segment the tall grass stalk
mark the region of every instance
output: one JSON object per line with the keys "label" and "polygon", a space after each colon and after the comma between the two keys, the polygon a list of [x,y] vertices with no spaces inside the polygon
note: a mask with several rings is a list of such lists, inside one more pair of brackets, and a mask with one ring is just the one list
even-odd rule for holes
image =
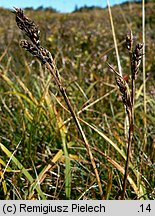
{"label": "tall grass stalk", "polygon": [[[130,157],[131,145],[133,134],[133,117],[134,115],[133,110],[131,105],[129,110],[128,108],[127,110],[127,105],[124,103],[127,116],[128,116],[127,123],[128,125],[129,123],[128,132],[128,141],[127,156],[125,168],[123,184],[122,188],[123,188],[121,199],[124,199],[126,188],[128,172]],[[114,26],[111,10],[110,4],[109,0],[107,0],[107,2],[109,14],[111,24],[112,32],[114,43],[116,53],[118,68],[118,72],[119,72],[117,76],[120,77],[120,80],[123,80],[122,75],[122,70],[121,66],[120,59],[118,51],[116,36]],[[133,95],[135,91],[134,82],[132,78],[132,102],[134,105],[134,99]],[[132,56],[132,51],[131,54]],[[111,67],[110,64],[109,66]],[[116,71],[115,72],[116,74]],[[126,132],[125,133],[126,135]]]}
{"label": "tall grass stalk", "polygon": [[124,199],[126,191],[128,174],[130,160],[131,154],[131,148],[134,130],[134,108],[135,92],[136,88],[135,87],[135,83],[139,68],[141,61],[142,56],[142,52],[143,44],[141,44],[139,43],[134,46],[134,38],[131,30],[130,34],[127,35],[126,40],[126,46],[129,52],[130,57],[131,79],[131,91],[127,80],[115,70],[112,66],[108,64],[109,66],[116,75],[116,81],[122,95],[122,99],[125,107],[129,122],[128,136],[127,153],[123,182],[122,189],[121,199]]}
{"label": "tall grass stalk", "polygon": [[[146,117],[147,113],[147,109],[146,94],[146,79],[145,62],[145,0],[142,0],[142,34],[143,48],[143,52],[144,54],[142,58],[142,62],[143,78],[143,103],[144,113],[143,118],[144,130],[144,135],[143,142],[142,151],[145,152],[147,144],[147,121]],[[143,155],[142,155],[140,163],[140,173],[142,172],[143,160]],[[140,175],[138,181],[138,182],[140,186],[141,179]]]}
{"label": "tall grass stalk", "polygon": [[110,4],[110,2],[111,1],[107,0],[107,2],[109,14],[111,24],[112,32],[114,43],[116,54],[117,61],[119,74],[122,76],[122,70],[120,60],[120,56],[119,55],[117,43],[115,31],[113,20],[112,15]]}
{"label": "tall grass stalk", "polygon": [[147,125],[146,116],[147,112],[146,99],[146,78],[145,63],[146,62],[145,59],[145,0],[142,0],[142,30],[143,40],[142,38],[143,42],[143,51],[144,55],[142,56],[143,72],[143,95],[144,111],[144,145],[143,150],[144,152],[147,144]]}
{"label": "tall grass stalk", "polygon": [[[78,119],[73,109],[69,99],[68,97],[65,89],[62,85],[62,84],[56,75],[57,73],[57,72],[54,65],[52,69],[51,65],[47,62],[46,61],[45,65],[50,72],[53,76],[56,83],[59,88],[60,91],[63,96],[64,99],[73,118],[75,123],[82,138],[85,144],[91,161],[95,174],[99,188],[101,197],[103,196],[102,186],[101,183],[99,175],[94,158],[89,144],[84,132]],[[54,67],[54,71],[53,69]]]}
{"label": "tall grass stalk", "polygon": [[99,175],[93,155],[89,144],[85,134],[79,121],[67,95],[65,88],[64,88],[60,78],[59,72],[52,57],[50,52],[43,47],[41,46],[40,39],[40,31],[38,27],[34,22],[24,15],[23,11],[21,9],[15,8],[16,20],[16,22],[19,28],[29,37],[30,41],[24,40],[21,41],[21,47],[28,51],[34,56],[38,58],[46,67],[49,71],[53,77],[55,82],[59,89],[62,95],[71,114],[79,132],[81,135],[83,142],[84,142],[90,158],[91,163],[93,167],[99,189],[101,198],[103,197],[103,194],[102,187]]}
{"label": "tall grass stalk", "polygon": [[[127,158],[125,166],[125,170],[123,184],[123,189],[121,197],[122,200],[123,198],[124,200],[125,196],[127,181],[129,165],[131,154],[131,148],[134,130],[134,118],[135,100],[136,87],[135,85],[136,79],[141,61],[142,56],[142,52],[143,44],[138,43],[134,48],[134,38],[132,32],[132,30],[128,36],[127,34],[126,41],[127,49],[128,49],[130,57],[131,76],[131,93],[129,92],[127,97],[125,100],[126,94],[123,93],[124,94],[123,99],[124,105],[126,106],[126,110],[128,115],[129,123],[128,144],[127,151]],[[128,84],[126,83],[125,82],[126,88],[129,88]],[[121,90],[122,86],[119,85],[119,82],[118,84]]]}

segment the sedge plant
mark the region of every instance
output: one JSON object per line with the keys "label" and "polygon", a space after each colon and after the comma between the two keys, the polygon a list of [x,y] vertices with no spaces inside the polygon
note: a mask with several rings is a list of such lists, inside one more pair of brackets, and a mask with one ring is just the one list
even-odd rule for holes
{"label": "sedge plant", "polygon": [[103,198],[103,194],[102,187],[99,175],[93,155],[90,146],[77,116],[73,108],[69,98],[66,91],[65,87],[64,87],[60,77],[59,72],[56,66],[53,58],[51,54],[48,50],[41,46],[40,35],[40,31],[38,26],[32,20],[25,16],[23,10],[18,8],[15,8],[16,21],[17,25],[21,31],[27,35],[30,40],[31,41],[25,40],[21,40],[20,44],[22,48],[29,52],[30,53],[35,57],[40,60],[42,64],[44,64],[53,77],[55,82],[59,89],[62,95],[70,113],[75,123],[85,145],[89,155],[92,166],[93,167],[96,178],[100,193],[101,198]]}
{"label": "sedge plant", "polygon": [[130,31],[130,32],[126,37],[126,47],[129,52],[130,60],[130,64],[131,72],[130,70],[131,80],[131,87],[129,81],[126,76],[124,76],[117,72],[112,66],[108,64],[109,66],[115,74],[116,76],[116,82],[119,88],[122,95],[122,100],[125,107],[128,118],[129,125],[128,132],[127,141],[128,139],[127,150],[127,154],[124,172],[124,177],[123,181],[121,199],[124,199],[126,190],[129,166],[131,155],[131,149],[133,140],[134,128],[134,102],[135,98],[136,86],[135,84],[141,61],[143,54],[143,44],[141,43],[136,43],[136,45],[133,44],[135,44],[134,37],[132,33],[132,31]]}

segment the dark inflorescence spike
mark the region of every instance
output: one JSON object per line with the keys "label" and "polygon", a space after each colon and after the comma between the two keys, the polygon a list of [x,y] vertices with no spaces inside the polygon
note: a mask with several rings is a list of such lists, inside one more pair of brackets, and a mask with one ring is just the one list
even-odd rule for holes
{"label": "dark inflorescence spike", "polygon": [[26,34],[30,39],[36,46],[40,46],[40,31],[38,27],[34,22],[24,15],[23,10],[18,8],[15,8],[16,20],[16,22],[19,28],[26,33]]}
{"label": "dark inflorescence spike", "polygon": [[36,57],[37,57],[44,65],[47,61],[46,57],[42,55],[42,53],[40,49],[37,49],[39,48],[32,43],[26,40],[21,40],[20,44],[22,48],[23,48],[27,51],[29,51],[32,55]]}

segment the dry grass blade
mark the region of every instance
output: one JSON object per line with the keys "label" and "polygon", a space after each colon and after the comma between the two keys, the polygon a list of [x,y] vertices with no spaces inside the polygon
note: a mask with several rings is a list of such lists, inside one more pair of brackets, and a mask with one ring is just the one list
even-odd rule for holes
{"label": "dry grass blade", "polygon": [[114,40],[115,49],[116,53],[117,61],[119,74],[122,75],[122,70],[120,60],[118,49],[116,37],[114,26],[112,15],[111,10],[110,4],[109,0],[107,0],[107,2],[109,13],[111,25],[113,38]]}
{"label": "dry grass blade", "polygon": [[[85,106],[80,110],[77,112],[77,115],[79,115],[83,112],[87,110],[94,105],[101,101],[105,98],[109,96],[111,94],[116,91],[116,86],[115,88],[106,93],[106,94],[95,100],[89,104]],[[64,124],[68,123],[72,118],[71,116],[70,118],[65,121]],[[63,108],[63,109],[67,110],[66,109],[60,102],[58,102]]]}
{"label": "dry grass blade", "polygon": [[51,161],[51,163],[44,167],[39,174],[38,177],[37,181],[33,185],[31,189],[31,193],[29,194],[29,198],[33,197],[35,189],[36,189],[38,181],[40,185],[43,181],[44,181],[46,177],[48,172],[52,170],[55,166],[55,163],[62,157],[63,153],[62,149],[61,151],[60,149],[56,154]]}
{"label": "dry grass blade", "polygon": [[98,172],[93,155],[91,151],[90,146],[88,142],[84,132],[76,115],[72,107],[68,97],[64,88],[63,88],[56,75],[56,74],[55,70],[54,72],[51,66],[47,61],[45,64],[46,66],[49,70],[53,76],[63,96],[65,101],[72,116],[76,124],[79,131],[86,146],[91,162],[95,173],[99,188],[101,197],[104,197],[102,196],[103,194],[102,187],[100,179]]}
{"label": "dry grass blade", "polygon": [[[97,148],[93,148],[93,149],[102,155],[115,167],[124,175],[124,168],[121,166],[114,160],[104,153],[98,149]],[[143,195],[143,193],[141,194],[137,186],[136,185],[136,184],[130,176],[128,174],[127,179],[134,190],[135,192],[138,197],[142,195]]]}
{"label": "dry grass blade", "polygon": [[[143,149],[145,152],[145,149],[147,145],[147,123],[146,119],[147,111],[147,107],[146,92],[146,73],[145,69],[146,71],[145,60],[145,55],[144,55],[142,56],[143,72],[143,93],[144,97],[143,95],[144,99],[143,98],[144,113],[145,117],[144,118],[144,145]],[[142,26],[143,42],[143,53],[145,54],[145,0],[142,0]]]}

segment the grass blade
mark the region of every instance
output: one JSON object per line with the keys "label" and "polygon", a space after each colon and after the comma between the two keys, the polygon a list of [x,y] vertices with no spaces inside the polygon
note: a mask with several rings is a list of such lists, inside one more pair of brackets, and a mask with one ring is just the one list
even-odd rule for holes
{"label": "grass blade", "polygon": [[65,186],[66,198],[69,199],[70,199],[71,191],[71,165],[69,156],[68,149],[67,145],[66,140],[67,129],[62,120],[60,116],[57,115],[57,121],[60,132],[61,137],[62,141],[63,148],[65,159]]}
{"label": "grass blade", "polygon": [[[30,174],[25,168],[12,153],[1,143],[0,142],[0,147],[4,153],[9,157],[7,158],[11,158],[11,159],[18,168],[19,169],[20,169],[23,174],[29,181],[31,185],[34,183],[34,179],[33,178]],[[45,200],[46,198],[38,185],[37,185],[36,189],[38,193],[38,194],[41,198]]]}

